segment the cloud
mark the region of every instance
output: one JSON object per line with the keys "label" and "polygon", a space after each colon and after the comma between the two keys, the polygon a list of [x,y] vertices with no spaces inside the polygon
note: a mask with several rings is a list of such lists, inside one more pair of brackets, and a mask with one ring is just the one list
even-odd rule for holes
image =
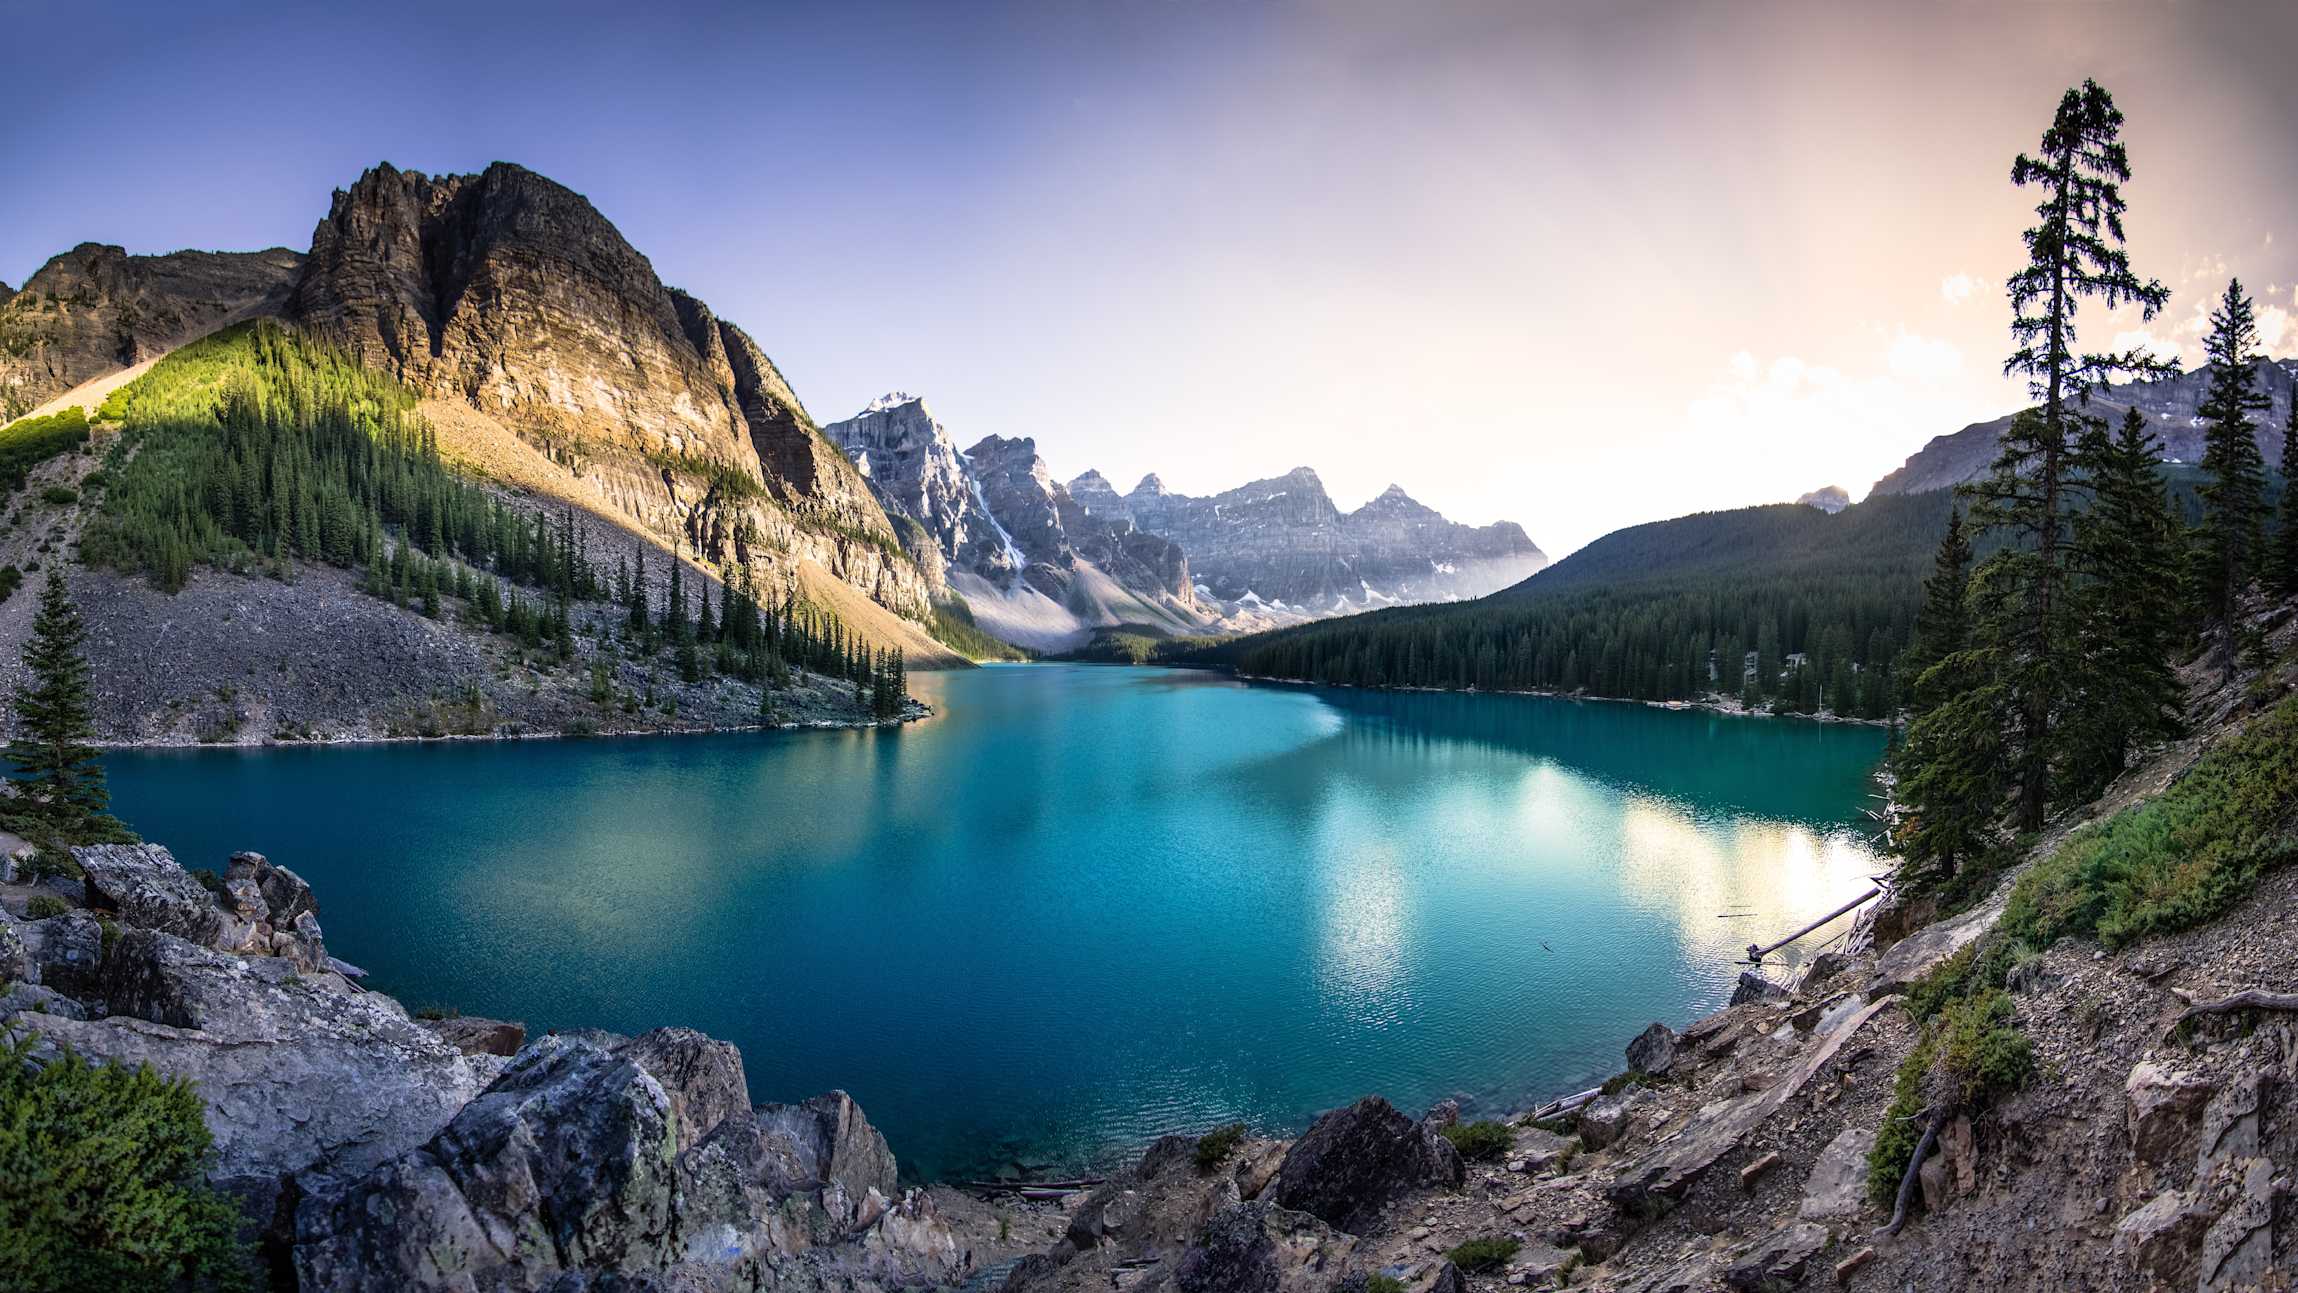
{"label": "cloud", "polygon": [[2287,342],[2298,343],[2298,327],[2294,327],[2292,312],[2277,305],[2268,305],[2258,310],[2257,315],[2258,334],[2262,347],[2270,352],[2281,349]]}
{"label": "cloud", "polygon": [[1960,305],[1967,301],[1974,293],[1977,287],[1977,282],[1971,274],[1958,272],[1943,279],[1940,286],[1941,297],[1950,305]]}
{"label": "cloud", "polygon": [[1960,374],[1962,367],[1962,355],[1959,349],[1943,339],[1929,337],[1898,329],[1887,351],[1887,366],[1894,376],[1922,382],[1942,381]]}

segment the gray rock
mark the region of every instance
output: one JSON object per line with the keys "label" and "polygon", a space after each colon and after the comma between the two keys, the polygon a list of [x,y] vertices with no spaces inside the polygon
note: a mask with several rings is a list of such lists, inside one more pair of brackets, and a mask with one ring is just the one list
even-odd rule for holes
{"label": "gray rock", "polygon": [[463,1016],[454,1018],[418,1021],[466,1055],[515,1056],[525,1042],[526,1032],[524,1024],[473,1016]]}
{"label": "gray rock", "polygon": [[1579,1109],[1576,1120],[1576,1127],[1583,1145],[1592,1151],[1608,1148],[1633,1129],[1637,1114],[1657,1098],[1643,1087],[1631,1087],[1612,1095],[1599,1097]]}
{"label": "gray rock", "polygon": [[1333,1273],[1354,1249],[1355,1239],[1338,1233],[1316,1217],[1263,1202],[1233,1204],[1215,1214],[1175,1265],[1174,1286],[1183,1293],[1326,1293],[1333,1283]]}
{"label": "gray rock", "polygon": [[857,1104],[843,1091],[834,1091],[795,1105],[762,1105],[756,1111],[756,1121],[773,1146],[777,1157],[776,1178],[791,1190],[834,1185],[856,1200],[872,1188],[889,1197],[897,1191],[897,1164],[882,1135],[868,1123]]}
{"label": "gray rock", "polygon": [[2187,1191],[2171,1190],[2161,1193],[2122,1219],[2116,1229],[2111,1249],[2133,1272],[2159,1286],[2191,1285],[2198,1253],[2198,1242],[2212,1219]]}
{"label": "gray rock", "polygon": [[1777,1282],[1788,1285],[1799,1282],[1809,1261],[1827,1246],[1830,1234],[1825,1227],[1809,1222],[1797,1222],[1771,1232],[1745,1250],[1724,1275],[1724,1282],[1736,1290],[1758,1290]]}
{"label": "gray rock", "polygon": [[224,913],[213,896],[160,845],[87,845],[71,850],[83,871],[91,908],[116,914],[124,924],[162,931],[203,945],[214,946],[224,926]]}
{"label": "gray rock", "polygon": [[0,1024],[5,1024],[20,1014],[34,1013],[52,1015],[72,1020],[84,1019],[88,1013],[79,1003],[44,985],[18,981],[0,986]]}
{"label": "gray rock", "polygon": [[1446,1141],[1375,1095],[1320,1116],[1289,1150],[1270,1197],[1280,1207],[1305,1212],[1343,1230],[1359,1234],[1397,1195],[1428,1184],[1459,1185],[1466,1171],[1457,1151]]}
{"label": "gray rock", "polygon": [[76,997],[95,992],[95,975],[102,959],[102,925],[98,918],[81,909],[38,921],[25,922],[13,927],[24,946],[29,963],[24,978]]}
{"label": "gray rock", "polygon": [[1757,971],[1748,970],[1741,973],[1729,1002],[1729,1006],[1738,1006],[1754,1002],[1778,1001],[1787,999],[1791,994],[1787,988],[1771,981]]}
{"label": "gray rock", "polygon": [[[716,1128],[725,1118],[748,1111],[747,1081],[739,1048],[691,1029],[666,1027],[654,1030],[614,1047],[615,1053],[637,1063],[660,1083],[670,1098],[678,1147],[683,1152]],[[883,1177],[872,1176],[855,1181],[851,1191],[857,1195],[874,1185],[891,1194],[894,1182],[890,1171]]]}
{"label": "gray rock", "polygon": [[2144,1162],[2160,1165],[2188,1156],[2196,1131],[2196,1118],[2215,1093],[2215,1084],[2206,1078],[2147,1060],[2135,1065],[2126,1080],[2127,1121],[2134,1155]]}
{"label": "gray rock", "polygon": [[2274,1162],[2264,1157],[2251,1157],[2229,1165],[2237,1180],[2230,1203],[2204,1234],[2200,1251],[2198,1289],[2203,1293],[2264,1287],[2267,1277],[2273,1273]]}
{"label": "gray rock", "polygon": [[1917,930],[1893,945],[1879,960],[1867,990],[1871,998],[1898,992],[1922,979],[1930,970],[1990,930],[2002,914],[2004,899],[1996,899],[1952,918]]}
{"label": "gray rock", "polygon": [[1824,1220],[1856,1216],[1866,1207],[1867,1157],[1877,1139],[1874,1130],[1855,1126],[1841,1132],[1821,1150],[1808,1177],[1798,1216],[1805,1220]]}
{"label": "gray rock", "polygon": [[0,985],[30,978],[34,962],[32,955],[22,935],[17,932],[17,922],[4,912],[0,912]]}
{"label": "gray rock", "polygon": [[1627,1045],[1625,1053],[1630,1070],[1654,1074],[1665,1074],[1675,1063],[1678,1041],[1677,1035],[1663,1023],[1654,1022]]}
{"label": "gray rock", "polygon": [[217,1176],[265,1189],[285,1173],[309,1173],[315,1185],[359,1175],[430,1138],[482,1087],[480,1072],[445,1040],[410,1021],[389,997],[334,991],[272,958],[239,959],[154,930],[127,930],[94,976],[75,976],[68,993],[102,1003],[111,1017],[82,1021],[42,1015],[34,1024],[45,1038],[95,1058],[140,1064],[193,1081],[204,1101],[218,1150]]}

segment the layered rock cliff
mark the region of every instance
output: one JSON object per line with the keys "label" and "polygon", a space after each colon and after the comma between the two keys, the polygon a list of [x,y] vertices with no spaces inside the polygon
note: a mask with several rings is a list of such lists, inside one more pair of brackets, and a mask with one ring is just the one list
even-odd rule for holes
{"label": "layered rock cliff", "polygon": [[[2209,369],[2205,366],[2161,380],[2110,385],[2090,398],[2088,411],[2118,423],[2130,408],[2138,408],[2162,442],[2165,462],[2193,464],[2201,461],[2205,436],[2198,409],[2207,392]],[[1959,431],[1935,437],[1900,467],[1874,483],[1872,493],[1907,494],[1939,489],[1978,479],[1989,471],[2000,436],[2014,420],[2015,414],[1968,426]],[[2258,360],[2258,389],[2269,398],[2270,408],[2256,418],[2258,444],[2269,466],[2281,467],[2281,434],[2289,415],[2294,387],[2298,387],[2298,359]]]}
{"label": "layered rock cliff", "polygon": [[1468,599],[1514,584],[1548,564],[1546,557],[1515,522],[1499,522],[1478,528],[1457,524],[1410,498],[1395,484],[1353,513],[1338,510],[1314,470],[1304,467],[1207,498],[1171,493],[1153,473],[1120,500],[1096,472],[1079,479],[1103,508],[1120,509],[1144,530],[1174,540],[1188,553],[1202,592],[1230,607],[1278,604],[1311,616],[1354,611],[1377,605]]}
{"label": "layered rock cliff", "polygon": [[290,317],[437,399],[461,405],[507,428],[563,468],[567,493],[635,523],[691,556],[722,567],[744,563],[765,587],[800,592],[800,567],[811,561],[897,615],[923,619],[940,586],[901,551],[900,537],[851,461],[822,435],[766,353],[743,330],[715,316],[703,302],[662,284],[649,263],[584,197],[524,168],[499,162],[478,175],[432,177],[381,165],[335,195],[285,309]]}
{"label": "layered rock cliff", "polygon": [[130,256],[121,247],[90,242],[53,257],[15,293],[0,287],[0,422],[13,418],[92,379],[150,360],[181,343],[235,320],[279,309],[293,287],[305,258],[284,248],[245,253],[188,251],[152,256]]}

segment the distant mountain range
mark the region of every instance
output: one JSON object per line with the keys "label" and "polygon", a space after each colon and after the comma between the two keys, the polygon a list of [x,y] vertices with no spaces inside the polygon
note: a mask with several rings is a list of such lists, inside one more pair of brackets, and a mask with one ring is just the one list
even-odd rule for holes
{"label": "distant mountain range", "polygon": [[[2091,396],[2089,409],[2118,422],[2132,406],[2138,408],[2164,443],[2165,461],[2190,464],[2202,458],[2204,433],[2198,410],[2207,390],[2209,368],[2204,366],[2161,380],[2115,384]],[[1935,437],[1897,469],[1875,483],[1871,494],[1909,494],[1944,488],[1977,479],[1989,470],[2001,434],[2011,423],[2015,414],[1964,427],[1956,432]],[[2281,439],[2298,381],[2298,359],[2259,359],[2260,387],[2272,404],[2258,421],[2257,440],[2269,466],[2282,467]]]}
{"label": "distant mountain range", "polygon": [[983,628],[1009,640],[1044,649],[1077,645],[1093,628],[1133,623],[1170,633],[1260,629],[1385,605],[1473,598],[1519,580],[1546,564],[1546,557],[1513,522],[1474,528],[1450,522],[1393,487],[1355,512],[1340,512],[1308,467],[1204,499],[1169,492],[1154,473],[1123,496],[1099,472],[1090,470],[1064,483],[1055,480],[1032,440],[987,436],[963,452],[921,398],[898,393],[881,397],[855,416],[823,428],[862,470],[889,514],[913,524],[911,547],[920,561],[939,561]]}

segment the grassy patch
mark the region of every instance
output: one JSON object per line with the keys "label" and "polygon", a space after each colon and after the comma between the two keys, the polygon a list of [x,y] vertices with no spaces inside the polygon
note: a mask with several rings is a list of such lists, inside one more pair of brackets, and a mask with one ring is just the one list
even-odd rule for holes
{"label": "grassy patch", "polygon": [[1367,1277],[1364,1287],[1364,1293],[1405,1293],[1406,1286],[1402,1281],[1393,1276],[1383,1273],[1375,1272]]}
{"label": "grassy patch", "polygon": [[1466,1123],[1456,1123],[1443,1127],[1440,1132],[1466,1160],[1495,1160],[1505,1154],[1513,1145],[1513,1135],[1506,1125],[1496,1121],[1486,1120]]}
{"label": "grassy patch", "polygon": [[1445,1257],[1465,1273],[1474,1274],[1496,1269],[1504,1265],[1522,1246],[1514,1237],[1488,1236],[1467,1241],[1446,1252]]}
{"label": "grassy patch", "polygon": [[20,419],[0,429],[0,495],[12,494],[23,487],[30,472],[40,464],[86,443],[90,434],[84,413],[77,406],[45,417]]}
{"label": "grassy patch", "polygon": [[1659,1087],[1667,1084],[1667,1079],[1663,1076],[1636,1070],[1629,1070],[1607,1079],[1600,1087],[1600,1094],[1606,1096],[1636,1087]]}
{"label": "grassy patch", "polygon": [[55,894],[36,894],[29,899],[27,905],[27,919],[35,921],[42,920],[61,915],[71,910],[71,905]]}
{"label": "grassy patch", "polygon": [[2065,936],[2090,937],[2112,950],[2152,935],[2191,928],[2222,915],[2251,891],[2265,871],[2298,855],[2298,698],[2286,699],[2201,759],[2187,775],[2158,797],[2080,832],[2028,872],[2014,888],[1998,932],[2001,947],[2017,941],[2040,949]]}
{"label": "grassy patch", "polygon": [[1238,1122],[1225,1125],[1206,1133],[1197,1140],[1194,1151],[1194,1163],[1200,1173],[1211,1173],[1232,1153],[1245,1137],[1247,1129],[1244,1123]]}

